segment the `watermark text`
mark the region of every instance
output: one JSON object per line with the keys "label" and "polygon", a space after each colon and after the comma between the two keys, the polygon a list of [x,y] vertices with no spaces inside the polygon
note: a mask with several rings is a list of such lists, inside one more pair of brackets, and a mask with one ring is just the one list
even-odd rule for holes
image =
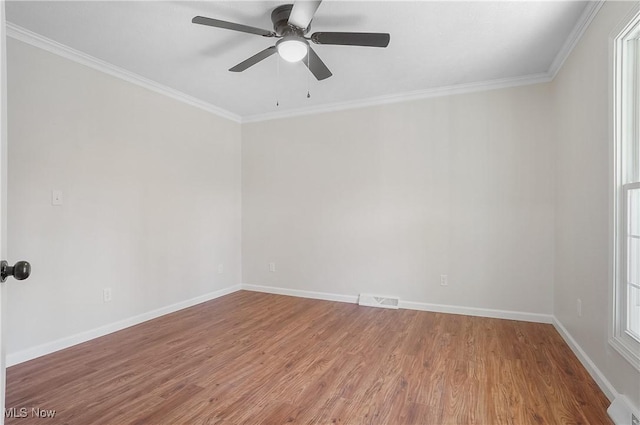
{"label": "watermark text", "polygon": [[5,418],[54,418],[56,414],[56,410],[52,409],[43,409],[39,407],[34,407],[30,408],[24,407],[17,408],[16,406],[11,408],[6,408],[4,414]]}

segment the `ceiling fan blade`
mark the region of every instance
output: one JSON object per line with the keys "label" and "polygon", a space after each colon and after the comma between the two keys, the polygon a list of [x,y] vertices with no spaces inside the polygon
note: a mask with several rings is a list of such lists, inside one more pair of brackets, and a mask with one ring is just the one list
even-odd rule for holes
{"label": "ceiling fan blade", "polygon": [[317,44],[342,45],[364,46],[375,47],[387,47],[390,40],[390,35],[387,33],[367,33],[345,32],[316,32],[311,37],[312,41]]}
{"label": "ceiling fan blade", "polygon": [[272,55],[277,51],[275,46],[271,46],[240,63],[233,67],[228,70],[234,72],[241,72],[263,60]]}
{"label": "ceiling fan blade", "polygon": [[192,19],[192,23],[226,29],[259,35],[267,37],[274,37],[276,34],[272,31],[230,22],[199,16],[197,16]]}
{"label": "ceiling fan blade", "polygon": [[323,80],[332,76],[331,72],[320,58],[309,45],[308,51],[308,55],[303,58],[302,60],[304,63],[316,78],[318,80]]}
{"label": "ceiling fan blade", "polygon": [[311,22],[322,0],[296,0],[293,5],[288,21],[288,23],[302,29],[306,29]]}

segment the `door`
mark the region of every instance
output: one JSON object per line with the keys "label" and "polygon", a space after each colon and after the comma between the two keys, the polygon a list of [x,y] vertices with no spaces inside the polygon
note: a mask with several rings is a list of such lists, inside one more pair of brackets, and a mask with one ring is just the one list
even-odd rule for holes
{"label": "door", "polygon": [[[7,155],[7,116],[6,47],[5,1],[0,0],[0,259],[5,258],[7,251],[6,243],[7,233],[6,211]],[[18,280],[26,279],[30,275],[31,267],[26,261],[20,261],[11,266],[5,261],[1,259],[0,264],[0,425],[4,425],[6,393],[6,356],[4,342],[6,323],[5,319],[7,298],[6,291],[7,282],[7,278],[11,276]]]}
{"label": "door", "polygon": [[[6,84],[6,48],[5,15],[5,1],[0,1],[0,259],[4,258],[6,251],[6,180],[6,171],[7,173],[6,160],[7,135],[6,100],[7,95]],[[0,283],[0,425],[4,424],[5,411],[6,365],[5,360],[4,333],[5,323],[6,283]]]}

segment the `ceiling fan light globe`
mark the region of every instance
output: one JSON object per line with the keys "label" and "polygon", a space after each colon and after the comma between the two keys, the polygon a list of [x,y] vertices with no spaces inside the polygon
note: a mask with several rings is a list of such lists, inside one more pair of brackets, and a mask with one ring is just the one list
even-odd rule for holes
{"label": "ceiling fan light globe", "polygon": [[303,59],[307,55],[308,51],[308,43],[304,39],[291,37],[293,38],[284,38],[277,43],[276,47],[280,57],[286,61],[291,62],[297,62]]}

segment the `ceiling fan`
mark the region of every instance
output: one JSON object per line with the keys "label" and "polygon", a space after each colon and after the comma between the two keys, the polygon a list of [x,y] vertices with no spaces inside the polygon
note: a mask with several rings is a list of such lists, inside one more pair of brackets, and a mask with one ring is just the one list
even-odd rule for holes
{"label": "ceiling fan", "polygon": [[275,45],[266,48],[228,70],[234,72],[241,72],[269,57],[277,52],[284,60],[291,62],[302,61],[318,80],[323,80],[331,76],[331,72],[315,52],[309,44],[309,40],[316,44],[379,47],[387,47],[391,36],[387,33],[331,32],[317,32],[308,37],[306,36],[310,29],[310,23],[322,0],[296,0],[294,4],[281,5],[273,10],[271,16],[274,30],[272,31],[245,25],[199,16],[193,18],[192,23],[259,35],[265,37],[279,38]]}

